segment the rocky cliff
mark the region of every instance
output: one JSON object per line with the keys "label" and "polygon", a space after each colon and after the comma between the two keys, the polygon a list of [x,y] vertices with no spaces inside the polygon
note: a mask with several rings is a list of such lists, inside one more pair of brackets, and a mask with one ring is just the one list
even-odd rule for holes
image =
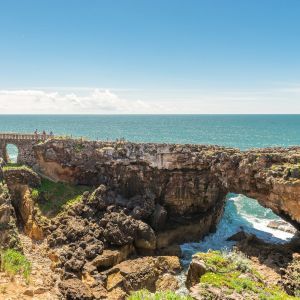
{"label": "rocky cliff", "polygon": [[[3,182],[0,191],[0,225],[18,221],[27,236],[39,240],[44,239],[51,262],[50,271],[60,275],[55,284],[51,280],[51,285],[58,287],[63,299],[124,299],[133,291],[145,288],[151,291],[179,288],[176,276],[181,268],[179,263],[180,249],[177,245],[185,241],[199,240],[203,236],[214,229],[222,215],[226,194],[230,192],[241,193],[257,199],[263,205],[267,207],[299,228],[300,220],[298,200],[300,177],[300,148],[281,148],[254,150],[243,152],[239,150],[214,146],[148,144],[96,142],[62,139],[64,140],[49,140],[34,147],[36,163],[33,168],[37,173],[26,167],[3,167],[0,171]],[[88,185],[87,190],[75,202],[59,211],[57,215],[42,214],[41,205],[48,201],[47,193],[52,195],[51,206],[57,203],[67,187],[76,190],[77,185]],[[10,247],[14,247],[7,238],[15,227],[3,226],[5,241],[0,240],[0,245],[5,243]],[[39,174],[58,183],[40,179]]]}
{"label": "rocky cliff", "polygon": [[137,214],[143,219],[151,219],[153,227],[160,230],[172,227],[178,223],[188,226],[190,218],[194,221],[210,216],[217,221],[223,207],[225,197],[228,192],[240,193],[256,199],[264,206],[270,208],[277,214],[300,229],[300,211],[299,207],[300,183],[300,147],[257,149],[243,152],[236,149],[214,146],[161,144],[118,142],[104,142],[73,140],[51,140],[34,147],[37,163],[34,168],[39,172],[55,180],[98,186],[100,184],[105,184],[120,194],[119,204],[125,206],[134,206]]}

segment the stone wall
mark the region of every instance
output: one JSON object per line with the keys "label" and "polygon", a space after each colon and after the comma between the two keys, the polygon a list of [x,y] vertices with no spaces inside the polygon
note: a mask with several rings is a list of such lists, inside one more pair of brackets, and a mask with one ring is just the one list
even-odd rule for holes
{"label": "stone wall", "polygon": [[4,140],[0,141],[0,157],[4,159],[5,163],[9,161],[9,157],[7,151],[7,145],[10,144],[14,145],[18,148],[18,152],[17,163],[22,164],[28,165],[29,166],[33,166],[36,162],[35,158],[35,154],[33,150],[33,146],[38,143],[36,141],[28,140]]}

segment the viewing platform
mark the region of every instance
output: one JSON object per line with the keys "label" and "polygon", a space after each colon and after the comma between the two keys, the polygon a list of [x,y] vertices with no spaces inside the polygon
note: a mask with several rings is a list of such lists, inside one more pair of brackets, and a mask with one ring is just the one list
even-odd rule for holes
{"label": "viewing platform", "polygon": [[46,134],[37,134],[15,133],[0,133],[0,140],[3,141],[40,141],[54,138],[54,135]]}

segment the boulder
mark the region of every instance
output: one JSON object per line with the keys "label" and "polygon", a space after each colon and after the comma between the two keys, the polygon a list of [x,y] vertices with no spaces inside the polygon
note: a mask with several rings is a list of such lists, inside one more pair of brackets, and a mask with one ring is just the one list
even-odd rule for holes
{"label": "boulder", "polygon": [[176,291],[179,287],[179,283],[176,277],[173,275],[166,273],[167,274],[163,274],[156,282],[156,290],[159,291]]}
{"label": "boulder", "polygon": [[99,269],[100,270],[104,270],[114,266],[115,265],[127,259],[129,255],[131,255],[135,250],[133,246],[131,245],[126,245],[116,249],[105,249],[102,254],[97,256],[91,263],[93,265]]}
{"label": "boulder", "polygon": [[103,230],[103,236],[108,243],[116,246],[120,246],[132,243],[134,240],[138,229],[138,225],[135,219],[127,215],[122,212],[118,213],[119,212],[112,212],[110,213],[106,213],[99,223]]}
{"label": "boulder", "polygon": [[[167,257],[161,256],[159,257],[144,257],[135,259],[127,260],[115,266],[111,269],[103,273],[103,275],[107,276],[106,284],[106,288],[108,291],[112,291],[116,289],[121,289],[128,294],[132,291],[143,289],[147,289],[151,291],[156,291],[156,282],[162,275],[167,273],[171,275],[179,273],[181,269],[180,260],[176,257]],[[163,282],[163,279],[160,279],[160,282]]]}
{"label": "boulder", "polygon": [[188,289],[189,289],[198,283],[199,283],[200,277],[206,273],[207,271],[206,265],[205,265],[204,261],[200,259],[195,255],[193,257],[188,269],[186,281],[186,285]]}
{"label": "boulder", "polygon": [[60,281],[59,287],[62,294],[66,300],[91,300],[94,298],[91,291],[90,290],[82,281],[76,278],[72,278],[74,279],[68,279],[61,282]]}
{"label": "boulder", "polygon": [[142,249],[148,249],[152,250],[156,249],[156,236],[152,228],[147,224],[141,221],[138,221],[137,223],[138,225],[136,237],[134,243],[137,248]]}

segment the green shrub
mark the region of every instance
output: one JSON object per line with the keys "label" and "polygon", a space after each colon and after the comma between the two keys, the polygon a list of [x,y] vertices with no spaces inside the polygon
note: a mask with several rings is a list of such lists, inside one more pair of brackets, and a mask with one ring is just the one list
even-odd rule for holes
{"label": "green shrub", "polygon": [[32,189],[31,194],[32,199],[34,200],[38,200],[39,196],[39,191],[36,189]]}
{"label": "green shrub", "polygon": [[245,277],[240,278],[241,272],[237,271],[233,272],[225,273],[220,273],[208,272],[203,275],[200,280],[201,283],[205,284],[209,284],[219,288],[223,287],[223,286],[235,291],[238,293],[240,293],[245,290],[250,291],[257,293],[259,292],[262,285],[261,283],[253,280],[249,278],[243,278]]}
{"label": "green shrub", "polygon": [[28,284],[31,271],[31,264],[23,254],[13,249],[9,249],[1,253],[1,270],[13,277],[17,274],[22,274]]}
{"label": "green shrub", "polygon": [[251,273],[254,271],[252,267],[249,259],[241,252],[236,251],[232,250],[234,251],[224,252],[222,254],[226,260],[227,260],[231,263],[234,264],[237,269],[238,270],[244,273],[246,272],[250,272]]}
{"label": "green shrub", "polygon": [[208,271],[200,279],[200,283],[204,289],[210,286],[218,288],[227,288],[227,292],[230,294],[234,292],[244,295],[256,295],[261,300],[286,300],[299,299],[299,298],[288,295],[283,289],[278,286],[272,285],[268,285],[262,281],[263,277],[253,268],[249,259],[245,255],[240,252],[233,251],[229,252],[214,251],[210,251],[206,253],[198,253],[197,256],[204,261],[205,265],[208,267]]}
{"label": "green shrub", "polygon": [[139,291],[134,292],[128,297],[126,298],[129,300],[192,300],[192,298],[188,296],[184,296],[176,294],[175,292],[169,291],[160,292],[152,293],[147,290],[141,290]]}

